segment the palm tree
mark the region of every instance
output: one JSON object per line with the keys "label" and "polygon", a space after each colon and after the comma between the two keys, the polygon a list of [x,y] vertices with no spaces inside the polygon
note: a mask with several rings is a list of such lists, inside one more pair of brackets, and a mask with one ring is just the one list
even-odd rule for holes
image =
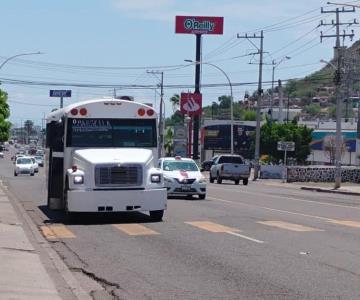
{"label": "palm tree", "polygon": [[164,145],[166,152],[166,156],[170,156],[172,155],[173,147],[173,132],[171,127],[168,127],[166,131],[165,139],[165,143]]}
{"label": "palm tree", "polygon": [[171,104],[172,104],[173,111],[175,114],[175,111],[179,108],[180,102],[180,98],[179,94],[174,94],[170,99]]}

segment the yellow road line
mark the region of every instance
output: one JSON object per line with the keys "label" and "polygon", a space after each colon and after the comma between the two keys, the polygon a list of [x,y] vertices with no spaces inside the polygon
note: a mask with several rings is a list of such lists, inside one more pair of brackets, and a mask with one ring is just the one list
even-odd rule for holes
{"label": "yellow road line", "polygon": [[215,233],[220,233],[237,232],[241,232],[241,230],[214,223],[209,221],[195,221],[193,222],[185,222],[185,223],[196,227],[201,229],[209,231]]}
{"label": "yellow road line", "polygon": [[259,221],[257,223],[269,226],[271,226],[275,227],[292,231],[303,232],[323,231],[325,231],[324,230],[306,226],[280,221]]}
{"label": "yellow road line", "polygon": [[331,223],[341,225],[357,228],[360,228],[360,222],[356,221],[344,220],[330,220],[332,221],[328,221]]}
{"label": "yellow road line", "polygon": [[123,232],[127,234],[132,236],[151,235],[158,235],[159,233],[142,225],[138,224],[113,224],[114,227]]}
{"label": "yellow road line", "polygon": [[40,227],[42,232],[45,237],[46,238],[50,240],[60,238],[60,239],[67,238],[74,238],[76,237],[74,233],[69,230],[65,225],[59,225],[45,225]]}

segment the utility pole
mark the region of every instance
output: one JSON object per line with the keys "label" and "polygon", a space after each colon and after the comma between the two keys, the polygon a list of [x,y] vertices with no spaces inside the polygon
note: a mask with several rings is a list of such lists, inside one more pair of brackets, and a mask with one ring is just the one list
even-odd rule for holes
{"label": "utility pole", "polygon": [[336,34],[325,35],[321,32],[320,39],[331,37],[336,37],[336,44],[334,48],[334,57],[336,60],[336,64],[334,80],[336,89],[336,144],[335,163],[336,167],[335,172],[335,183],[334,188],[336,189],[340,188],[341,182],[341,153],[342,147],[341,143],[342,137],[341,127],[342,111],[342,103],[341,88],[342,82],[343,60],[343,47],[340,46],[340,37],[343,37],[343,42],[347,36],[352,40],[354,34],[353,29],[351,34],[347,34],[345,31],[340,35],[340,25],[351,25],[356,24],[356,19],[352,22],[341,23],[339,15],[341,13],[352,12],[356,12],[354,7],[350,10],[346,10],[343,6],[342,9],[336,8],[336,10],[325,10],[321,7],[321,13],[336,13],[336,21],[329,24],[325,23],[322,20],[320,24],[322,26],[330,25],[331,26],[336,26]]}
{"label": "utility pole", "polygon": [[[260,55],[259,64],[259,70],[258,89],[257,98],[256,121],[256,130],[255,147],[255,151],[254,160],[255,158],[254,176],[253,180],[256,180],[258,178],[259,168],[260,145],[260,126],[261,112],[262,92],[263,94],[262,87],[262,79],[263,57],[263,41],[264,37],[263,35],[263,31],[261,31],[260,36],[255,34],[251,36],[247,35],[243,36],[237,35],[238,38],[245,38],[248,40],[257,48],[258,52],[254,54],[258,54]],[[260,48],[259,48],[253,43],[252,43],[250,39],[260,39]]]}
{"label": "utility pole", "polygon": [[162,71],[147,71],[147,73],[154,74],[152,75],[159,74],[161,75],[160,80],[160,90],[161,88],[160,95],[160,100],[159,119],[159,137],[158,154],[158,158],[162,157],[164,144],[164,130],[163,111],[163,95],[164,97],[163,88],[164,72]]}
{"label": "utility pole", "polygon": [[279,108],[278,123],[281,124],[283,123],[283,94],[282,83],[280,79],[278,81],[279,104]]}

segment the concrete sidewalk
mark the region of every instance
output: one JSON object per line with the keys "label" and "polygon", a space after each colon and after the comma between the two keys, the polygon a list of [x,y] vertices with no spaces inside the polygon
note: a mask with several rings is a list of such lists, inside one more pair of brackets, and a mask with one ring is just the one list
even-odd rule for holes
{"label": "concrete sidewalk", "polygon": [[33,299],[61,299],[58,293],[54,283],[46,271],[38,253],[29,240],[26,235],[23,227],[27,225],[20,222],[17,214],[7,195],[6,195],[2,186],[0,184],[0,299],[22,299],[26,300]]}
{"label": "concrete sidewalk", "polygon": [[360,195],[360,184],[352,183],[342,183],[340,189],[334,189],[334,182],[294,182],[292,183],[282,182],[282,180],[266,179],[259,179],[260,182],[266,185],[278,186],[308,190],[320,192],[334,193],[352,195]]}

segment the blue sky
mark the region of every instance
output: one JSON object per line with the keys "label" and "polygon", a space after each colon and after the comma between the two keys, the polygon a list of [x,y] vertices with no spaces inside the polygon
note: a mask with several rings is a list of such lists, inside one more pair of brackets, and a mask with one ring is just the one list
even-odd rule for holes
{"label": "blue sky", "polygon": [[[336,7],[326,5],[326,1],[310,0],[295,1],[275,0],[258,0],[248,1],[228,0],[224,1],[206,0],[191,1],[187,0],[65,0],[59,1],[37,0],[2,0],[1,5],[1,34],[0,63],[6,58],[16,54],[40,51],[45,54],[22,57],[8,62],[0,71],[0,78],[4,78],[37,82],[41,81],[63,83],[125,84],[154,85],[160,82],[154,75],[148,74],[146,70],[164,70],[164,85],[192,85],[194,81],[194,66],[187,66],[164,69],[160,66],[172,66],[185,65],[184,59],[195,59],[195,36],[186,34],[175,34],[175,15],[224,16],[224,35],[204,35],[202,49],[203,61],[215,64],[223,69],[234,83],[256,82],[258,78],[257,57],[243,56],[257,50],[248,40],[236,38],[236,34],[253,33],[264,29],[265,64],[270,64],[274,58],[278,63],[284,56],[291,56],[276,68],[275,79],[299,78],[321,68],[320,59],[330,60],[335,42],[334,38],[326,39],[320,44],[320,30],[332,35],[334,29],[329,26],[318,28],[321,19],[329,23],[335,18],[335,14],[320,14],[320,6],[330,10]],[[57,87],[16,85],[3,83],[1,88],[8,92],[11,111],[11,119],[16,125],[30,118],[39,125],[43,116],[59,104],[58,98],[49,98],[49,89],[72,89],[73,97],[65,100],[65,104],[85,99],[112,95],[110,88],[83,88],[64,86]],[[118,90],[117,94],[133,96],[143,102],[152,102],[158,108],[159,98],[155,90]],[[226,83],[225,77],[213,67],[204,65],[202,69],[202,83]],[[209,104],[223,94],[229,94],[229,87],[202,88],[204,106]],[[252,92],[257,86],[235,86],[234,91],[234,100],[242,100],[246,90]],[[341,14],[341,21],[348,22],[359,16],[358,12]],[[166,102],[172,95],[186,90],[176,88],[164,90]],[[271,65],[264,65],[263,81],[271,80]],[[355,40],[359,39],[359,28],[353,26],[345,30],[355,29]],[[171,104],[166,105],[167,114],[172,113]],[[106,68],[84,68],[80,66],[93,66]],[[353,43],[346,39],[345,46]],[[350,3],[360,4],[359,0]],[[119,67],[114,70],[107,67]]]}

